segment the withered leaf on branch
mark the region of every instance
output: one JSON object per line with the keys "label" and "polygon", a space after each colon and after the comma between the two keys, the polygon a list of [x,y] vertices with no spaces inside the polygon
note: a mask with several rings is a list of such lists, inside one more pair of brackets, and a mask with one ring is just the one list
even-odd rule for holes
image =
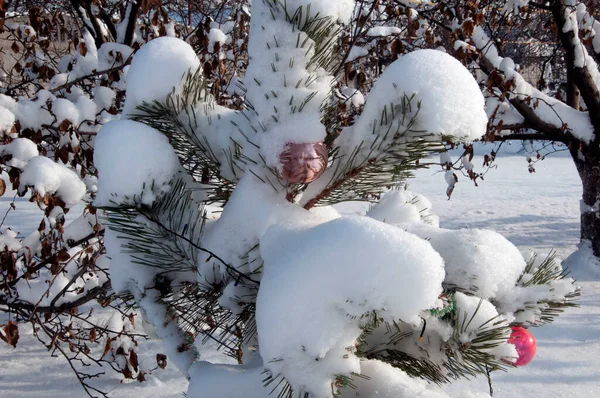
{"label": "withered leaf on branch", "polygon": [[121,370],[121,372],[126,379],[131,379],[133,378],[133,374],[131,370],[127,366]]}
{"label": "withered leaf on branch", "polygon": [[129,362],[131,365],[134,371],[138,372],[138,365],[139,365],[138,361],[138,357],[135,351],[136,350],[131,349],[130,352],[129,358]]}
{"label": "withered leaf on branch", "polygon": [[16,348],[17,343],[19,339],[19,333],[18,326],[16,322],[12,320],[5,324],[0,332],[0,338],[8,344]]}
{"label": "withered leaf on branch", "polygon": [[4,194],[6,190],[6,184],[3,179],[0,178],[0,196],[1,198]]}
{"label": "withered leaf on branch", "polygon": [[165,369],[167,365],[167,359],[166,355],[159,353],[157,353],[156,358],[157,362],[157,366],[161,368],[161,369]]}
{"label": "withered leaf on branch", "polygon": [[112,341],[111,339],[107,339],[103,353],[102,357],[103,357],[111,350],[112,346]]}
{"label": "withered leaf on branch", "polygon": [[68,253],[66,249],[62,249],[57,253],[56,258],[59,262],[64,262],[70,259],[70,255]]}

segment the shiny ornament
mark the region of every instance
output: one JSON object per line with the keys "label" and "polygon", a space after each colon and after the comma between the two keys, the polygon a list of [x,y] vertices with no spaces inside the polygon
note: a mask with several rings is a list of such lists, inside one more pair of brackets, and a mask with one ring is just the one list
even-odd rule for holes
{"label": "shiny ornament", "polygon": [[320,142],[316,143],[288,143],[280,155],[281,169],[280,176],[284,181],[294,184],[304,184],[312,182],[321,176],[324,172],[327,166],[328,150],[324,143]]}
{"label": "shiny ornament", "polygon": [[518,326],[513,326],[511,335],[507,343],[513,344],[517,350],[518,356],[517,360],[513,364],[516,366],[524,366],[533,360],[536,352],[536,341],[533,335],[525,328]]}

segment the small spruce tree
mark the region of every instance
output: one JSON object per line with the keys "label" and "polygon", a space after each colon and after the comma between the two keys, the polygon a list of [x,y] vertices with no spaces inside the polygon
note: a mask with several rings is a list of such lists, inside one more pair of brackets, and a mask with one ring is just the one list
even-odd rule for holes
{"label": "small spruce tree", "polygon": [[[495,232],[480,230],[453,231],[440,228],[427,199],[400,188],[412,170],[425,164],[420,160],[444,149],[443,140],[469,141],[484,135],[487,119],[480,89],[467,70],[451,56],[429,49],[405,55],[387,68],[369,94],[364,110],[351,126],[342,126],[335,115],[344,96],[336,95],[334,72],[340,62],[338,33],[355,11],[353,0],[257,0],[252,5],[248,51],[250,63],[238,88],[244,95],[241,110],[215,104],[194,51],[185,42],[170,37],[153,40],[137,53],[128,73],[127,95],[123,118],[104,125],[96,140],[95,163],[100,174],[96,204],[106,210],[108,227],[105,240],[114,290],[131,295],[164,344],[172,361],[191,379],[187,397],[295,397],[373,396],[376,390],[394,397],[419,393],[441,396],[435,385],[513,366],[519,354],[508,340],[513,325],[536,326],[549,322],[580,293],[554,257],[525,259],[514,246]],[[342,215],[331,206],[349,200],[373,203],[365,215]],[[233,359],[219,364],[204,360],[217,347]]]}

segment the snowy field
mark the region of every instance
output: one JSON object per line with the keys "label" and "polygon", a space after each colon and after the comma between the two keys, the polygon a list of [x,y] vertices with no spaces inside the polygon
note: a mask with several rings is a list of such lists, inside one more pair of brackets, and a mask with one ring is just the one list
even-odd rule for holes
{"label": "snowy field", "polygon": [[[440,215],[440,226],[446,228],[489,228],[501,233],[522,249],[530,248],[543,253],[554,247],[562,259],[575,250],[579,232],[579,201],[581,189],[574,167],[568,158],[560,157],[547,159],[537,165],[535,174],[528,174],[524,156],[500,157],[497,169],[489,172],[478,188],[465,178],[461,178],[450,201],[446,200],[443,175],[432,170],[420,170],[414,179],[409,182],[411,190],[424,194],[432,201],[434,212]],[[532,330],[538,345],[537,356],[531,364],[508,372],[492,374],[494,397],[516,398],[527,397],[600,397],[600,278],[593,282],[588,270],[572,270],[582,289],[581,307],[570,310],[551,325]],[[49,397],[85,397],[64,358],[51,358],[45,347],[27,335],[27,329],[22,326],[20,342],[15,350],[5,345],[0,345],[0,398]],[[120,384],[118,375],[108,369],[106,376],[93,384],[104,391],[112,391],[110,397],[181,397],[188,383],[170,366],[147,377],[147,383]],[[35,208],[24,199],[17,202],[18,212],[10,212],[4,225],[24,233],[36,228],[39,221],[39,211],[23,211]],[[447,391],[456,393],[466,389],[483,392],[488,392],[487,380],[482,378],[472,381],[459,381],[447,387]],[[161,349],[158,342],[151,342],[144,345],[147,354],[145,361],[153,361],[152,356]],[[11,198],[0,198],[0,216],[4,215]],[[482,159],[476,158],[473,163],[479,168]],[[356,209],[354,205],[343,210]]]}

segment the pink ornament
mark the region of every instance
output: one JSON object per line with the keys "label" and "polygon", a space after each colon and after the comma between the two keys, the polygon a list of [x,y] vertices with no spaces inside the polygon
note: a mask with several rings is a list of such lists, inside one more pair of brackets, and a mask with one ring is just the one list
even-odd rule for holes
{"label": "pink ornament", "polygon": [[516,366],[524,366],[533,360],[536,352],[536,341],[533,335],[525,328],[518,326],[514,326],[510,337],[507,343],[513,344],[517,350],[518,356],[517,360],[513,364]]}
{"label": "pink ornament", "polygon": [[300,184],[310,183],[320,177],[324,172],[327,166],[328,150],[324,143],[320,142],[316,143],[287,143],[279,158],[282,166],[280,174],[281,178],[289,183]]}

